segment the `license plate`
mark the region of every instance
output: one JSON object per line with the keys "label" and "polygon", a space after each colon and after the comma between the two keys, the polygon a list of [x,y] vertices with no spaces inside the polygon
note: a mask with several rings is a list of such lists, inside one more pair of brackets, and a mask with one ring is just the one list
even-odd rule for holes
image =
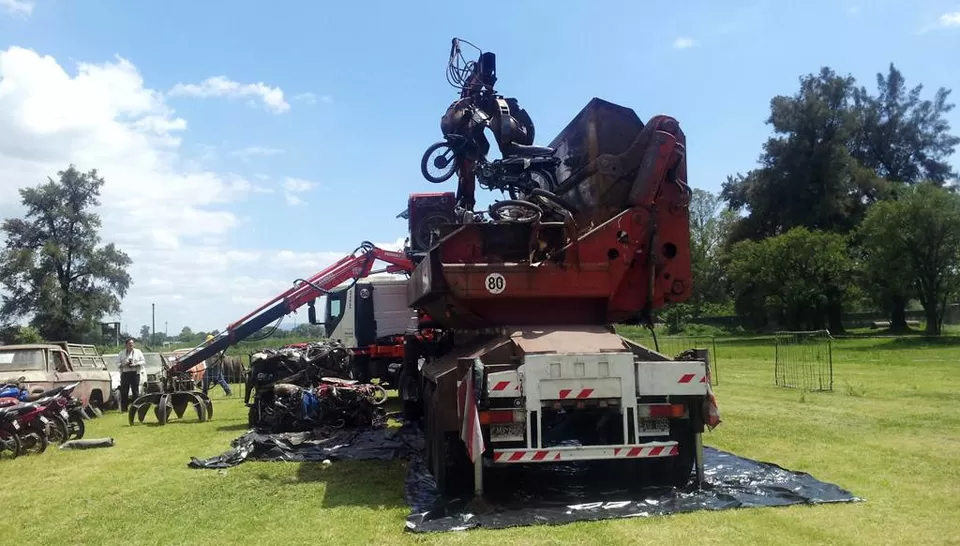
{"label": "license plate", "polygon": [[669,434],[669,422],[667,418],[645,418],[639,420],[638,426],[640,434]]}
{"label": "license plate", "polygon": [[491,425],[490,430],[491,442],[516,441],[521,441],[525,440],[525,427],[523,423],[514,423],[512,424],[499,424]]}
{"label": "license plate", "polygon": [[19,431],[21,427],[20,422],[15,420],[15,421],[12,422],[12,425],[14,429]]}
{"label": "license plate", "polygon": [[69,414],[65,409],[61,409],[60,412],[61,416],[65,419],[67,419],[69,418]]}

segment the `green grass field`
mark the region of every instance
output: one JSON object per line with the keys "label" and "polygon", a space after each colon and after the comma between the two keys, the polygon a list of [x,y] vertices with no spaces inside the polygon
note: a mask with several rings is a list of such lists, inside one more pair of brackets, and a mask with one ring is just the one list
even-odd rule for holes
{"label": "green grass field", "polygon": [[0,524],[2,534],[28,544],[447,544],[701,544],[888,544],[893,545],[960,544],[960,385],[960,342],[953,338],[934,343],[917,340],[862,340],[833,341],[835,388],[833,393],[803,393],[773,385],[773,347],[770,341],[717,340],[718,394],[724,424],[704,438],[708,445],[808,473],[845,488],[865,499],[865,503],[749,509],[543,527],[416,536],[402,531],[408,510],[403,498],[404,462],[339,462],[328,467],[307,463],[248,463],[223,471],[188,469],[189,458],[220,455],[245,428],[245,409],[238,395],[226,400],[215,394],[216,420],[202,424],[190,419],[164,426],[130,425],[116,412],[88,423],[88,438],[114,436],[116,447],[74,452],[53,449],[39,456],[0,461],[0,499],[6,516]]}

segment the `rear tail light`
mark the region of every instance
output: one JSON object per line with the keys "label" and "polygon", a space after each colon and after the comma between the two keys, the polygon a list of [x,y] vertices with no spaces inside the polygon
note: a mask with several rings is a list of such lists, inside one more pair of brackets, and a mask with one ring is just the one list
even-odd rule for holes
{"label": "rear tail light", "polygon": [[638,418],[679,418],[684,416],[686,412],[686,408],[684,404],[642,404],[637,407]]}
{"label": "rear tail light", "polygon": [[512,410],[491,410],[479,412],[479,420],[481,425],[499,424],[503,424],[519,422],[525,422],[526,418],[525,411]]}

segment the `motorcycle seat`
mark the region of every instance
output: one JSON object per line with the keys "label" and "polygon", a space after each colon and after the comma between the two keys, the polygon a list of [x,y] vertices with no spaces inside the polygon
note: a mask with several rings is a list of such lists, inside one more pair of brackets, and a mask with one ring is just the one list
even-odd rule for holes
{"label": "motorcycle seat", "polygon": [[510,156],[533,157],[554,155],[555,151],[553,148],[541,146],[529,145],[524,145],[513,143],[507,147],[507,155]]}
{"label": "motorcycle seat", "polygon": [[17,415],[22,415],[28,413],[36,408],[36,404],[30,403],[25,403],[15,406],[0,407],[0,416]]}

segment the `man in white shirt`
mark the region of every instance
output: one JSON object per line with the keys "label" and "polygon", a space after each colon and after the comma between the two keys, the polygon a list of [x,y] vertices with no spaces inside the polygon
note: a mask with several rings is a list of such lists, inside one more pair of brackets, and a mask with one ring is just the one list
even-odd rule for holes
{"label": "man in white shirt", "polygon": [[145,358],[141,350],[134,347],[134,340],[131,338],[126,340],[126,350],[119,352],[116,358],[116,363],[121,373],[120,378],[120,404],[122,413],[128,411],[128,404],[131,399],[128,396],[128,390],[132,391],[132,399],[135,400],[139,395],[140,371],[143,367],[145,363]]}

